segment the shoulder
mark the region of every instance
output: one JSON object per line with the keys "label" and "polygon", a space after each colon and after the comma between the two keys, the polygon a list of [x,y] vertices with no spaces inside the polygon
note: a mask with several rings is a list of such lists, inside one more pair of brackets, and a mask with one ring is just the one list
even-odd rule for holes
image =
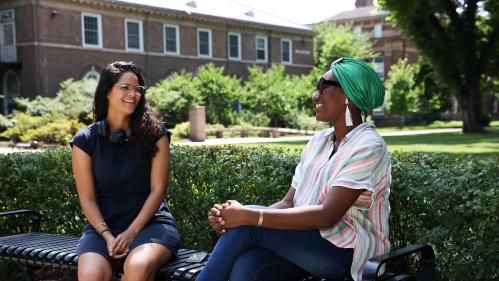
{"label": "shoulder", "polygon": [[86,152],[87,154],[92,155],[94,150],[93,147],[94,147],[96,142],[97,142],[98,136],[97,127],[95,123],[90,125],[79,130],[69,142],[69,144],[71,147],[75,145]]}
{"label": "shoulder", "polygon": [[94,123],[90,125],[79,130],[75,135],[73,139],[74,140],[78,139],[82,139],[89,140],[96,137],[98,135],[97,128],[96,124]]}
{"label": "shoulder", "polygon": [[355,142],[357,147],[369,147],[376,148],[385,147],[386,145],[381,135],[377,132],[373,123],[369,122],[362,124],[358,129],[350,138]]}
{"label": "shoulder", "polygon": [[318,132],[313,136],[309,142],[310,143],[315,143],[324,142],[328,141],[334,130],[332,129],[334,128],[326,128],[328,129],[324,129]]}

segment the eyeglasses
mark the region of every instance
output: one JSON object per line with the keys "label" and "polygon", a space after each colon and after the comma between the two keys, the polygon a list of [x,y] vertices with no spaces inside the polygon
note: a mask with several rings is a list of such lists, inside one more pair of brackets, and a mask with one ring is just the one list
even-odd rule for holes
{"label": "eyeglasses", "polygon": [[113,87],[117,87],[126,94],[127,94],[133,91],[133,93],[138,93],[139,95],[143,95],[145,92],[146,88],[143,86],[132,86],[127,84],[124,84],[116,86]]}
{"label": "eyeglasses", "polygon": [[321,78],[318,82],[316,88],[319,94],[322,94],[323,90],[330,86],[338,87],[341,88],[341,86],[339,82],[338,81],[328,80]]}

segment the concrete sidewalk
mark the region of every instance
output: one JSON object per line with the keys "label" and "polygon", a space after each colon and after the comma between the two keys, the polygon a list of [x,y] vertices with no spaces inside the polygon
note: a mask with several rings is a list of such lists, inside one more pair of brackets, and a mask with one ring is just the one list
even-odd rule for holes
{"label": "concrete sidewalk", "polygon": [[[217,145],[230,144],[253,143],[264,143],[275,142],[298,141],[306,141],[310,140],[313,136],[297,136],[295,137],[290,137],[268,138],[259,137],[237,138],[213,138],[207,139],[203,142],[192,142],[188,140],[183,140],[179,142],[173,142],[173,144],[180,145],[188,145],[192,146],[203,145]],[[447,128],[443,129],[420,130],[410,131],[405,131],[389,132],[379,133],[383,136],[402,136],[411,135],[432,134],[441,133],[460,132],[463,130],[460,128]]]}
{"label": "concrete sidewalk", "polygon": [[[182,140],[178,142],[174,141],[172,143],[176,145],[188,145],[192,146],[205,145],[214,145],[254,143],[286,142],[289,141],[306,141],[311,140],[312,136],[292,136],[288,137],[270,138],[259,137],[237,138],[218,138],[208,139],[203,142],[192,142],[188,140]],[[463,130],[460,128],[447,128],[445,129],[419,130],[411,131],[405,131],[389,132],[379,133],[383,136],[402,136],[411,135],[432,134],[443,133],[456,132],[460,132]],[[44,149],[28,149],[5,147],[0,147],[0,154],[3,154],[17,152],[34,152],[41,151]]]}

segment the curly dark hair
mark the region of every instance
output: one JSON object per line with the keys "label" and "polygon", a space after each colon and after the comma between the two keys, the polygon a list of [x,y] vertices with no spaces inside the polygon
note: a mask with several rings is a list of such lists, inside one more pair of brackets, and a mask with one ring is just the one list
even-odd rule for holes
{"label": "curly dark hair", "polygon": [[[155,156],[158,150],[156,143],[158,139],[162,137],[163,133],[163,125],[159,120],[152,112],[144,93],[141,97],[138,104],[129,121],[129,125],[131,129],[131,135],[127,138],[136,159],[143,163],[150,163],[151,159]],[[98,84],[95,93],[93,103],[93,117],[95,122],[106,119],[108,112],[108,101],[107,96],[111,89],[124,73],[131,72],[137,76],[139,85],[145,86],[145,81],[141,71],[135,63],[129,62],[118,61],[109,64],[102,70]]]}

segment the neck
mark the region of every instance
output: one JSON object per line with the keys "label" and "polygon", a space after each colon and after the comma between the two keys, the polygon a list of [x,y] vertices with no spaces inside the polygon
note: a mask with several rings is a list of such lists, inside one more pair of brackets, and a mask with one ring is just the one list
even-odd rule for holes
{"label": "neck", "polygon": [[109,125],[110,130],[113,131],[111,130],[121,129],[126,131],[127,133],[130,129],[129,122],[130,117],[129,116],[125,117],[113,114],[108,114],[107,118],[106,119]]}
{"label": "neck", "polygon": [[352,116],[352,120],[353,126],[346,126],[345,119],[346,118],[340,118],[337,122],[333,123],[334,133],[335,138],[338,143],[342,142],[341,141],[345,136],[347,134],[362,123],[362,119],[360,114],[357,114],[353,113]]}

